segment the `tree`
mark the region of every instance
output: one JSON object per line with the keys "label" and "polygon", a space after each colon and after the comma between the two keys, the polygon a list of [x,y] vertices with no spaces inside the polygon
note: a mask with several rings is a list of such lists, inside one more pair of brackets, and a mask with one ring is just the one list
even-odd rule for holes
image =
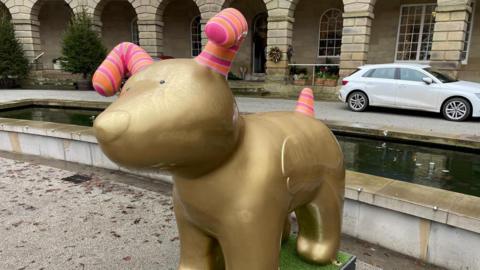
{"label": "tree", "polygon": [[14,27],[8,15],[3,13],[0,9],[0,88],[5,88],[14,86],[15,82],[27,76],[29,68],[29,64],[27,59],[24,54],[22,46],[15,36]]}
{"label": "tree", "polygon": [[64,70],[74,73],[82,74],[84,79],[91,76],[104,59],[106,56],[106,49],[102,43],[100,37],[93,29],[92,19],[88,14],[84,8],[79,13],[75,14],[72,18],[63,37],[62,48],[62,57],[61,59]]}

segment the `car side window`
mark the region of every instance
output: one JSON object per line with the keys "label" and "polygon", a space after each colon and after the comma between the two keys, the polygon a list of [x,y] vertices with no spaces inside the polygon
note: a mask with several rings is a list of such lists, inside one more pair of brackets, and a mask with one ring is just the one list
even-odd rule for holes
{"label": "car side window", "polygon": [[411,69],[407,68],[400,68],[400,80],[411,81],[419,82],[423,82],[423,78],[428,77],[427,75],[423,73],[416,70]]}
{"label": "car side window", "polygon": [[376,69],[373,69],[367,72],[364,76],[365,77],[373,78],[390,79],[395,79],[395,72],[396,68],[380,68]]}

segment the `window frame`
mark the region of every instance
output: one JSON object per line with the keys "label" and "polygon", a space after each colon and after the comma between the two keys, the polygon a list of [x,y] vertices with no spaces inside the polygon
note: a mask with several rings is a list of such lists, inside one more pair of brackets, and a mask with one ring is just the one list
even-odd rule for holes
{"label": "window frame", "polygon": [[[320,17],[318,25],[318,29],[317,48],[317,58],[340,58],[341,56],[341,50],[343,34],[343,12],[341,9],[337,8],[329,8],[324,11]],[[320,55],[320,46],[322,27],[321,28],[322,23],[322,20],[324,17],[329,11],[338,11],[340,14],[340,20],[342,21],[342,25],[341,29],[342,35],[340,39],[340,47],[339,55]],[[328,38],[326,39],[322,39],[324,40],[328,40]],[[330,47],[325,47],[328,48]]]}
{"label": "window frame", "polygon": [[[465,59],[461,59],[461,64],[463,65],[467,65],[468,63],[469,56],[470,52],[472,36],[474,26],[475,18],[475,13],[476,7],[477,5],[476,0],[472,0],[471,5],[472,11],[471,16],[471,20],[470,27],[468,35],[468,40],[463,40],[468,43],[467,46],[465,54]],[[465,50],[462,50],[462,55],[464,51]]]}
{"label": "window frame", "polygon": [[[363,78],[372,79],[392,80],[399,80],[400,76],[400,71],[398,67],[378,67],[376,68],[372,68],[366,71],[362,76]],[[380,69],[394,69],[394,77],[392,78],[387,78],[371,77],[372,73],[373,73],[377,70],[379,70]]]}
{"label": "window frame", "polygon": [[140,35],[139,37],[140,32],[138,28],[138,18],[136,17],[130,22],[131,38],[131,42],[137,45],[140,45]]}
{"label": "window frame", "polygon": [[[429,60],[417,60],[419,57],[419,53],[421,50],[421,41],[420,41],[422,34],[423,36],[423,31],[425,19],[425,13],[421,14],[424,16],[422,16],[420,26],[421,30],[419,33],[419,39],[417,51],[417,59],[413,60],[397,60],[397,56],[399,51],[398,49],[400,34],[402,18],[402,11],[404,7],[412,7],[419,6],[423,7],[423,13],[425,10],[426,6],[431,5],[435,5],[433,6],[438,7],[438,5],[435,1],[435,3],[431,3],[409,4],[404,4],[400,5],[399,14],[396,40],[395,44],[395,48],[394,63],[422,63],[427,64],[431,61]],[[432,32],[432,45],[433,43],[433,37],[434,29]],[[431,48],[430,51],[431,53]]]}
{"label": "window frame", "polygon": [[[201,15],[196,15],[198,16],[194,16],[190,23],[190,43],[191,51],[190,49],[191,57],[195,57],[199,55],[201,53],[202,49],[202,42],[201,19]],[[200,46],[199,53],[196,55],[194,55],[194,49],[193,30],[193,23],[197,20],[195,19],[199,18],[199,25],[200,29],[198,36],[199,34],[200,40]]]}
{"label": "window frame", "polygon": [[[436,82],[432,76],[424,71],[423,69],[421,70],[413,68],[407,67],[398,67],[398,80],[401,81],[411,82],[418,83],[424,83],[423,80],[423,78],[428,77],[432,79],[434,84]],[[401,70],[403,69],[415,71],[419,73],[423,74],[422,80],[420,81],[407,80],[402,79],[401,74]]]}

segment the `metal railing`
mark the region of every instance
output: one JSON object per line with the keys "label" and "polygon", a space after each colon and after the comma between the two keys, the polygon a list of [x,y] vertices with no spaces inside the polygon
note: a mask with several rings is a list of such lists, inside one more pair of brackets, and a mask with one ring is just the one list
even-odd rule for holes
{"label": "metal railing", "polygon": [[288,64],[288,66],[292,66],[297,67],[295,66],[304,67],[312,67],[312,85],[316,84],[315,83],[316,69],[318,67],[340,67],[340,64]]}

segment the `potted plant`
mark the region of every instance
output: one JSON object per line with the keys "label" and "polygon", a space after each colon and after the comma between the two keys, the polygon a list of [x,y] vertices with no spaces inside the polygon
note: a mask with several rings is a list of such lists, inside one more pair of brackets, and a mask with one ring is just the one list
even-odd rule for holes
{"label": "potted plant", "polygon": [[53,65],[53,69],[56,70],[62,70],[62,66],[63,64],[61,60],[61,58],[56,58],[52,60]]}
{"label": "potted plant", "polygon": [[320,86],[324,85],[324,84],[326,80],[326,73],[324,71],[320,71],[316,73],[315,84],[315,85],[319,85]]}
{"label": "potted plant", "polygon": [[324,85],[328,87],[333,87],[337,86],[337,82],[339,78],[337,75],[329,75],[328,77],[327,75],[326,81],[325,79]]}
{"label": "potted plant", "polygon": [[60,60],[62,64],[62,68],[66,71],[76,74],[82,74],[82,80],[77,81],[77,89],[82,90],[93,89],[91,85],[91,76],[104,59],[107,52],[99,36],[92,28],[92,19],[87,13],[85,7],[81,11],[73,16],[69,24],[63,37],[62,48],[62,56]]}
{"label": "potted plant", "polygon": [[300,73],[301,74],[297,74],[293,75],[293,81],[294,85],[299,85],[304,86],[302,85],[307,85],[308,76],[306,74]]}
{"label": "potted plant", "polygon": [[18,85],[19,81],[27,76],[29,69],[29,64],[27,59],[24,54],[24,52],[20,43],[15,37],[13,24],[8,17],[0,11],[0,88],[12,88]]}

